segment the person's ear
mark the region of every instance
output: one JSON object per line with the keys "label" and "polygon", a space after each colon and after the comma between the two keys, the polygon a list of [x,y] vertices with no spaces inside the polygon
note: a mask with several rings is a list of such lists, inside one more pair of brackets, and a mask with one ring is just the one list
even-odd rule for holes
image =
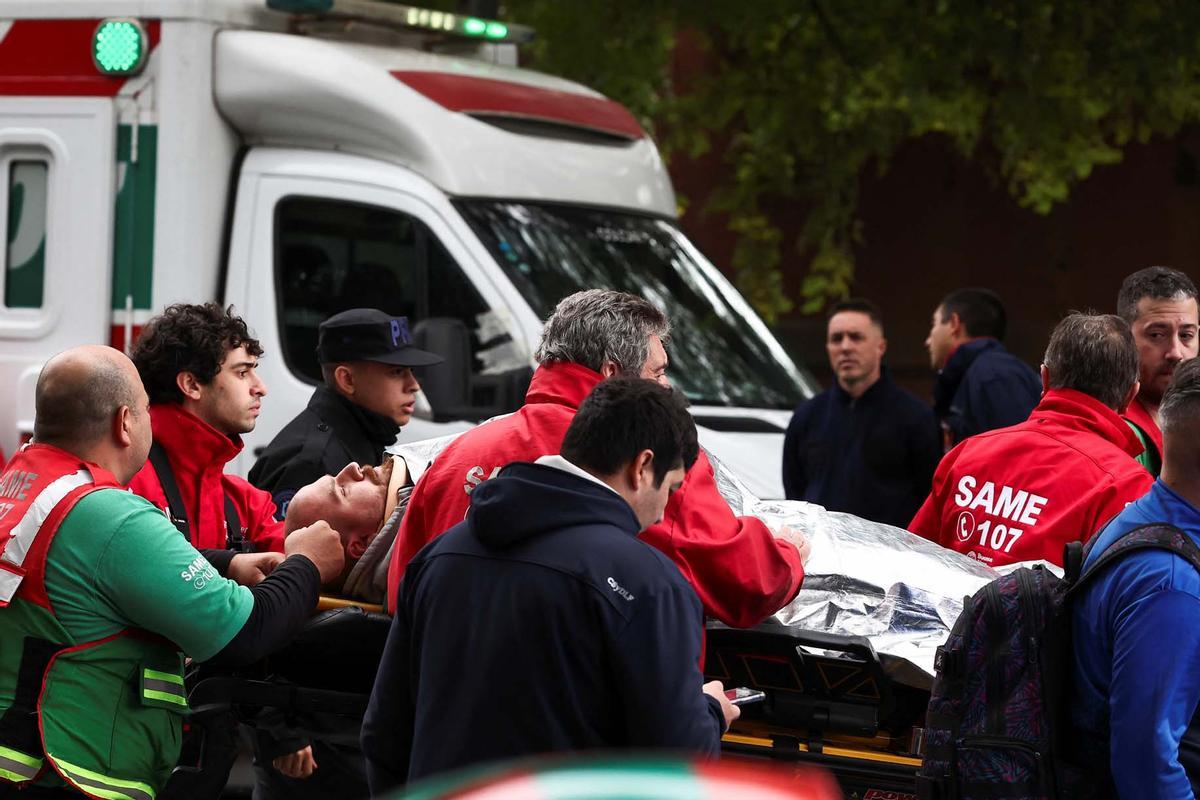
{"label": "person's ear", "polygon": [[133,424],[133,413],[129,406],[120,406],[113,418],[113,431],[115,440],[121,447],[126,448],[131,447],[133,443],[133,436],[132,432]]}
{"label": "person's ear", "polygon": [[184,397],[194,401],[199,400],[202,394],[203,385],[193,373],[189,371],[182,371],[176,374],[176,383],[177,387]]}
{"label": "person's ear", "polygon": [[879,355],[881,360],[886,353],[888,343],[886,338],[881,337],[879,345]]}
{"label": "person's ear", "polygon": [[344,364],[338,364],[333,373],[334,378],[335,388],[338,392],[348,397],[354,396],[356,386],[354,370],[348,365]]}
{"label": "person's ear", "polygon": [[956,312],[951,312],[947,319],[950,329],[951,336],[955,338],[961,337],[965,339],[967,335],[960,315]]}
{"label": "person's ear", "polygon": [[1043,363],[1041,364],[1039,369],[1042,388],[1042,393],[1044,394],[1050,390],[1050,374],[1047,366]]}
{"label": "person's ear", "polygon": [[1118,414],[1124,414],[1130,405],[1137,396],[1140,391],[1140,380],[1135,380],[1129,391],[1123,400],[1120,406],[1117,410]]}
{"label": "person's ear", "polygon": [[356,560],[361,559],[369,544],[369,539],[366,537],[356,537],[346,544],[345,550],[348,557]]}
{"label": "person's ear", "polygon": [[653,483],[653,461],[654,455],[653,451],[648,449],[641,451],[629,464],[631,488],[635,491],[642,491],[647,483]]}
{"label": "person's ear", "polygon": [[620,371],[615,363],[611,361],[605,361],[601,366],[599,371],[605,380],[606,379],[619,375]]}

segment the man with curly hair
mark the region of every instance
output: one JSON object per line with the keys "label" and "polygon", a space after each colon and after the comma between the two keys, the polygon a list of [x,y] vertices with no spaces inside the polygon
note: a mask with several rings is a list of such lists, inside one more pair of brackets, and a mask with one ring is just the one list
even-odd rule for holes
{"label": "man with curly hair", "polygon": [[255,369],[263,348],[250,334],[244,320],[215,303],[171,305],[146,325],[131,355],[149,395],[154,442],[149,461],[130,483],[130,488],[165,511],[198,550],[226,552],[206,554],[218,570],[225,571],[235,551],[282,552],[283,525],[275,520],[275,508],[269,495],[236,476],[224,474],[225,465],[242,450],[241,434],[253,430],[267,389]]}
{"label": "man with curly hair", "polygon": [[[227,308],[211,303],[171,305],[144,327],[131,355],[149,397],[153,439],[149,459],[129,484],[129,488],[161,509],[220,574],[252,587],[265,578],[282,559],[284,532],[270,495],[237,476],[225,474],[225,465],[239,454],[243,446],[241,435],[254,429],[267,388],[255,370],[263,350],[242,319]],[[222,739],[207,742],[206,766],[200,774],[176,773],[162,797],[216,797],[221,791],[236,752],[232,719],[225,727],[218,726]],[[311,751],[290,739],[268,754],[278,765],[299,776],[311,773]],[[280,759],[299,761],[299,767]]]}

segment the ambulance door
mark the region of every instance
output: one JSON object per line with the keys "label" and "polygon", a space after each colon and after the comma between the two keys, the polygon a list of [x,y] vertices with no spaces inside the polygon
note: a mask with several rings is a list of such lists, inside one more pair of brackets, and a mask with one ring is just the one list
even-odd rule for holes
{"label": "ambulance door", "polygon": [[[400,435],[405,443],[467,429],[480,420],[519,408],[533,370],[523,336],[512,336],[511,319],[497,290],[486,280],[436,202],[453,214],[449,202],[429,187],[401,168],[350,156],[314,153],[305,176],[305,153],[260,151],[247,157],[239,185],[225,298],[242,312],[267,352],[258,369],[269,389],[256,430],[248,435],[239,470],[244,473],[278,430],[303,409],[322,377],[315,353],[320,322],[347,308],[370,307],[410,318],[417,343],[446,356],[450,366],[439,365],[417,372],[424,390],[418,397],[417,414]],[[412,181],[412,193],[395,188]]]}
{"label": "ambulance door", "polygon": [[10,457],[20,440],[32,434],[34,386],[42,364],[49,356],[78,344],[109,342],[112,237],[115,167],[113,103],[110,99],[5,97],[0,98],[0,222],[5,228],[3,263],[0,272],[0,417],[0,448]]}

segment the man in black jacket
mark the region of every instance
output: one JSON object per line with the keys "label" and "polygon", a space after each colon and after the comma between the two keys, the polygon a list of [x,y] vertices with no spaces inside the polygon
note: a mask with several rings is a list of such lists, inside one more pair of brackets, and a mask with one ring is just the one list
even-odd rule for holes
{"label": "man in black jacket", "polygon": [[933,474],[941,456],[940,439],[933,412],[923,401],[895,384],[882,361],[887,348],[881,312],[870,300],[854,298],[834,305],[828,318],[826,346],[835,381],[831,388],[798,406],[786,432],[783,455],[783,482],[787,499],[813,502],[833,511],[840,511],[900,527],[906,526],[928,495]]}
{"label": "man in black jacket", "polygon": [[584,401],[565,436],[561,456],[544,456],[535,463],[515,462],[475,489],[466,520],[431,542],[409,563],[363,727],[363,745],[373,797],[407,781],[473,764],[546,752],[600,748],[676,749],[715,757],[723,730],[739,712],[725,698],[720,681],[703,684],[699,666],[703,614],[697,597],[671,560],[636,538],[639,531],[661,519],[667,500],[699,453],[695,428],[681,395],[648,380],[616,378],[601,382]]}
{"label": "man in black jacket", "polygon": [[410,421],[420,386],[411,368],[441,363],[442,357],[413,347],[407,317],[393,317],[379,310],[361,308],[344,311],[329,318],[319,326],[318,355],[325,384],[316,389],[306,409],[279,432],[259,458],[248,475],[251,484],[270,493],[277,509],[277,519],[284,519],[290,501],[299,489],[326,475],[335,475],[352,462],[362,465],[380,464],[386,447],[394,443],[401,427]]}
{"label": "man in black jacket", "polygon": [[1039,401],[1042,389],[1038,373],[1008,352],[1002,344],[1007,328],[1006,311],[999,297],[987,288],[965,288],[950,292],[933,312],[930,333],[925,343],[937,377],[934,388],[934,410],[943,431],[944,448],[947,452],[963,440],[975,434],[1024,422]]}

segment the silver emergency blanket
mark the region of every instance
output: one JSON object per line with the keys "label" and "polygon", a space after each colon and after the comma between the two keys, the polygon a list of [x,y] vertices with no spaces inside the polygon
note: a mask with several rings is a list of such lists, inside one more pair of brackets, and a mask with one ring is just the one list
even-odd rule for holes
{"label": "silver emergency blanket", "polygon": [[760,500],[729,470],[710,454],[719,490],[736,514],[759,517],[775,532],[785,525],[802,532],[812,544],[802,588],[794,600],[774,615],[782,624],[820,632],[867,637],[890,677],[921,689],[931,686],[936,648],[944,642],[967,597],[1000,574],[984,565],[901,529],[799,501]]}
{"label": "silver emergency blanket", "polygon": [[[901,529],[799,501],[762,500],[752,494],[742,481],[709,452],[719,491],[737,516],[757,516],[775,532],[786,525],[804,534],[812,544],[803,585],[796,598],[774,615],[782,624],[825,633],[867,637],[889,675],[894,679],[922,689],[931,686],[936,648],[944,642],[967,597],[1000,574],[982,564]],[[389,450],[404,458],[415,481],[456,435],[396,446]]]}

